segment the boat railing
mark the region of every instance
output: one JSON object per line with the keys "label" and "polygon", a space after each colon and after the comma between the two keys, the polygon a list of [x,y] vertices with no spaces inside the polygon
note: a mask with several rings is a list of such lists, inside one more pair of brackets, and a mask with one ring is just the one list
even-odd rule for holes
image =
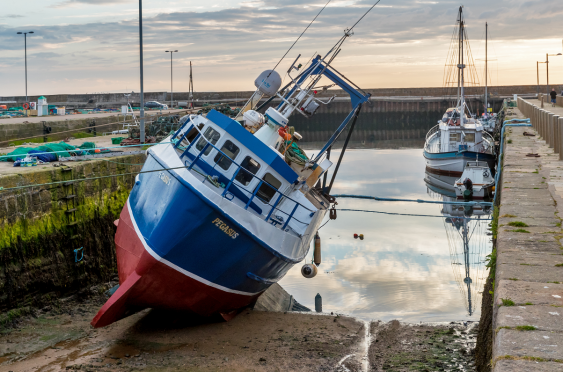
{"label": "boat railing", "polygon": [[435,136],[439,136],[439,124],[431,128],[427,134],[425,144],[425,150],[430,153],[432,153],[439,152],[440,146],[440,142],[438,141],[431,144],[430,140]]}
{"label": "boat railing", "polygon": [[[185,132],[183,136],[178,140],[175,139],[180,132],[180,129],[173,135],[172,140],[175,144],[174,147],[178,148],[188,133],[195,128],[198,132],[197,136],[184,149],[180,148],[183,152],[180,156],[181,159],[187,156],[193,145],[202,138],[206,143],[186,168],[191,171],[198,162],[203,162],[214,169],[217,165],[224,157],[237,167],[232,176],[229,180],[222,193],[222,197],[230,201],[234,199],[235,195],[229,191],[233,186],[249,195],[249,197],[244,208],[246,210],[250,207],[262,186],[265,185],[274,191],[274,194],[267,203],[258,196],[262,203],[267,204],[270,208],[265,219],[265,221],[275,226],[281,225],[280,229],[285,230],[291,220],[307,226],[308,222],[301,221],[294,217],[295,214],[299,208],[305,209],[311,218],[316,211],[306,207],[297,201],[279,191],[275,186],[260,178],[233,160],[226,154],[208,140],[193,123]],[[251,191],[239,184],[233,185],[234,181],[241,170],[246,173],[246,175],[258,180],[259,182],[255,189]],[[206,151],[210,147],[216,150],[221,154],[221,158],[212,165],[202,158]],[[279,208],[281,203],[286,200],[295,204],[289,213]],[[203,184],[207,181],[216,182],[209,173],[204,174],[198,171],[203,177]],[[274,211],[280,212],[287,216],[286,218],[276,215],[272,218]],[[270,204],[270,200],[275,200],[274,205]],[[186,123],[191,122],[191,117]]]}
{"label": "boat railing", "polygon": [[433,135],[439,131],[440,124],[437,124],[429,130],[426,136],[426,141],[428,141],[432,135]]}

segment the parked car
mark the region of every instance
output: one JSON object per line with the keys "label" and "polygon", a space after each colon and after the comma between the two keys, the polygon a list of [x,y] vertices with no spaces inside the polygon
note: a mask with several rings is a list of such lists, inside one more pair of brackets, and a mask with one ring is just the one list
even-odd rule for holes
{"label": "parked car", "polygon": [[165,104],[160,103],[156,101],[149,101],[144,104],[145,108],[155,108],[164,109],[168,109],[168,106]]}

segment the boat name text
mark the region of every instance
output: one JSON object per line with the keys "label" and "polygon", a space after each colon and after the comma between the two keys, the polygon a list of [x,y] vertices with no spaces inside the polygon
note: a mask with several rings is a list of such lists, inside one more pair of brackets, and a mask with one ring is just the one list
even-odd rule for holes
{"label": "boat name text", "polygon": [[228,235],[233,239],[237,238],[239,234],[232,229],[219,218],[216,218],[212,223],[216,225],[221,230]]}
{"label": "boat name text", "polygon": [[169,185],[170,181],[170,179],[164,172],[160,172],[158,175],[158,176],[165,184]]}

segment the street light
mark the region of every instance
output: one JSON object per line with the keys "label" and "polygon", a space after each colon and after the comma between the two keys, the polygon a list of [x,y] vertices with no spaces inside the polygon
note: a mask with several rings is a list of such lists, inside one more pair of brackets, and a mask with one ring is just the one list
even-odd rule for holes
{"label": "street light", "polygon": [[168,50],[164,52],[166,52],[170,53],[171,59],[171,94],[170,109],[172,109],[173,105],[173,66],[172,61],[173,53],[178,52],[178,50]]}
{"label": "street light", "polygon": [[547,95],[551,94],[550,93],[549,88],[549,62],[548,57],[551,56],[560,56],[563,54],[561,53],[555,54],[551,54],[551,55],[546,53],[546,61],[547,77]]}
{"label": "street light", "polygon": [[24,41],[25,61],[25,88],[26,102],[28,101],[27,82],[27,54],[26,37],[28,33],[31,34],[35,33],[32,31],[28,31],[30,32],[17,32],[18,35],[24,34]]}
{"label": "street light", "polygon": [[544,61],[544,62],[537,61],[537,92],[539,96],[539,63],[548,63]]}

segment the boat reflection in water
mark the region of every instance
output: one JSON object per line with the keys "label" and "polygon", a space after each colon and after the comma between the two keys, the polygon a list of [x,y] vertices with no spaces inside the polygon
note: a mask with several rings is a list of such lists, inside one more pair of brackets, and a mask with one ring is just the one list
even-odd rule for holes
{"label": "boat reflection in water", "polygon": [[[474,315],[487,274],[485,263],[486,257],[490,252],[491,248],[490,238],[487,234],[488,225],[491,217],[492,207],[476,205],[471,206],[460,204],[442,204],[439,211],[445,216],[444,222],[450,253],[452,269],[461,294],[465,303],[465,307],[469,316]],[[454,187],[455,177],[440,176],[426,172],[425,177],[429,195],[435,199],[442,200],[446,202],[456,201]]]}

